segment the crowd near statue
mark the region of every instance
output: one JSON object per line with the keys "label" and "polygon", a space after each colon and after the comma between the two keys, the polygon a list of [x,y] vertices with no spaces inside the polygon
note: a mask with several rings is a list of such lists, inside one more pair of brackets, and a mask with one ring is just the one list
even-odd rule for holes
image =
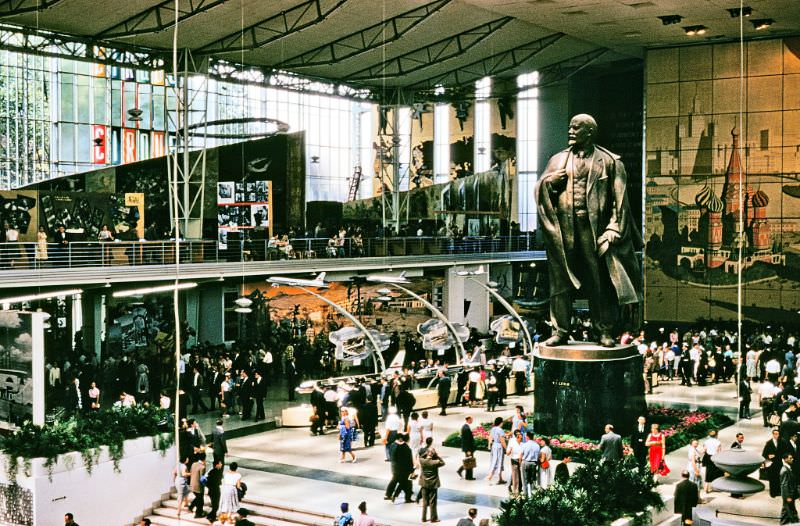
{"label": "crowd near statue", "polygon": [[635,250],[642,246],[641,236],[631,211],[626,190],[627,174],[619,156],[595,144],[598,123],[590,115],[580,114],[571,119],[568,134],[568,147],[551,158],[535,189],[540,224],[547,252],[550,284],[550,311],[553,333],[544,345],[553,346],[567,343],[572,312],[572,298],[578,290],[588,298],[591,318],[603,346],[614,347],[612,332],[622,318],[627,318],[625,329],[638,329],[641,298],[640,269]]}

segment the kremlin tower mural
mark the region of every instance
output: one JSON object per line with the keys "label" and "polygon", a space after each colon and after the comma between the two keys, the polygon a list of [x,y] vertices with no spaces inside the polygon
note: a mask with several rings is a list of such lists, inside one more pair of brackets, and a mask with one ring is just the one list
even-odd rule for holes
{"label": "kremlin tower mural", "polygon": [[[646,318],[650,320],[676,320],[685,321],[735,319],[737,310],[737,282],[743,282],[743,315],[750,320],[797,323],[800,306],[800,96],[800,38],[746,42],[745,99],[739,96],[739,44],[733,43],[648,51],[647,63],[645,247]],[[744,102],[744,114],[739,117],[740,102]]]}

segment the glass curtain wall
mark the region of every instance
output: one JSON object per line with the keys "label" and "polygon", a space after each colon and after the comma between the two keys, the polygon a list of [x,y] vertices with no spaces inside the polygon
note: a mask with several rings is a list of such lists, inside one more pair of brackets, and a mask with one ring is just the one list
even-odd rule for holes
{"label": "glass curtain wall", "polygon": [[[52,57],[43,57],[8,51],[0,51],[0,189],[12,189],[46,179],[165,155],[169,132],[175,132],[176,124],[168,117],[178,105],[173,91],[174,79],[162,71],[143,71]],[[368,181],[373,171],[366,135],[373,124],[364,116],[374,111],[374,105],[366,102],[318,93],[288,90],[259,85],[219,81],[201,76],[192,76],[189,82],[192,104],[189,123],[236,119],[248,120],[215,126],[208,133],[225,134],[225,138],[194,138],[191,147],[211,147],[243,141],[273,129],[275,125],[256,119],[271,118],[286,122],[291,132],[306,131],[307,171],[307,194],[309,200],[343,200],[347,198],[348,182],[360,162],[365,175],[362,180]],[[359,195],[371,195],[371,184],[362,184]],[[314,157],[318,160],[313,170],[309,169]]]}
{"label": "glass curtain wall", "polygon": [[517,83],[519,90],[517,97],[517,186],[516,193],[518,206],[517,210],[521,232],[531,232],[537,228],[537,211],[534,196],[534,188],[538,175],[537,171],[538,131],[538,88],[534,86],[538,83],[538,71],[518,76]]}

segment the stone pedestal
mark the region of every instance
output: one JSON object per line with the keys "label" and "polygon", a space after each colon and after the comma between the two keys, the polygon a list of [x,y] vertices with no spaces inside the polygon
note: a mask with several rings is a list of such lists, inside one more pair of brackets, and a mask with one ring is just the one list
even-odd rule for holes
{"label": "stone pedestal", "polygon": [[588,342],[573,342],[568,345],[554,346],[540,346],[534,365],[535,383],[534,432],[547,435],[568,434],[597,440],[604,433],[605,424],[613,424],[616,432],[624,436],[633,430],[637,417],[646,413],[646,403],[644,394],[643,359],[634,346],[627,345],[609,348]]}

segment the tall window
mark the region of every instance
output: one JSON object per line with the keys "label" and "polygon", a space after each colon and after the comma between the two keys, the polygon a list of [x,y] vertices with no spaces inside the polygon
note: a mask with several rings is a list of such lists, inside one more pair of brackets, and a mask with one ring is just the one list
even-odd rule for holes
{"label": "tall window", "polygon": [[490,112],[491,77],[486,77],[476,82],[476,94],[474,125],[474,173],[481,173],[489,170],[491,165]]}
{"label": "tall window", "polygon": [[537,226],[536,204],[534,198],[534,188],[538,175],[537,171],[538,129],[538,88],[534,86],[538,83],[538,71],[517,76],[517,83],[519,90],[517,97],[517,189],[518,215],[521,231],[533,231]]}
{"label": "tall window", "polygon": [[358,141],[358,157],[361,170],[361,179],[358,191],[357,198],[367,198],[373,196],[373,181],[375,177],[375,151],[373,147],[373,143],[375,136],[375,127],[373,105],[364,103],[359,105],[359,113],[357,114],[359,138]]}
{"label": "tall window", "polygon": [[[450,105],[446,103],[442,104],[436,104],[434,107],[434,183],[445,183],[449,181],[450,175],[450,133],[449,129],[450,109]],[[436,95],[444,91],[444,88],[437,88]]]}
{"label": "tall window", "polygon": [[411,158],[411,137],[412,115],[410,107],[401,107],[399,110],[398,124],[399,146],[399,174],[400,190],[404,191],[409,189],[409,170]]}

